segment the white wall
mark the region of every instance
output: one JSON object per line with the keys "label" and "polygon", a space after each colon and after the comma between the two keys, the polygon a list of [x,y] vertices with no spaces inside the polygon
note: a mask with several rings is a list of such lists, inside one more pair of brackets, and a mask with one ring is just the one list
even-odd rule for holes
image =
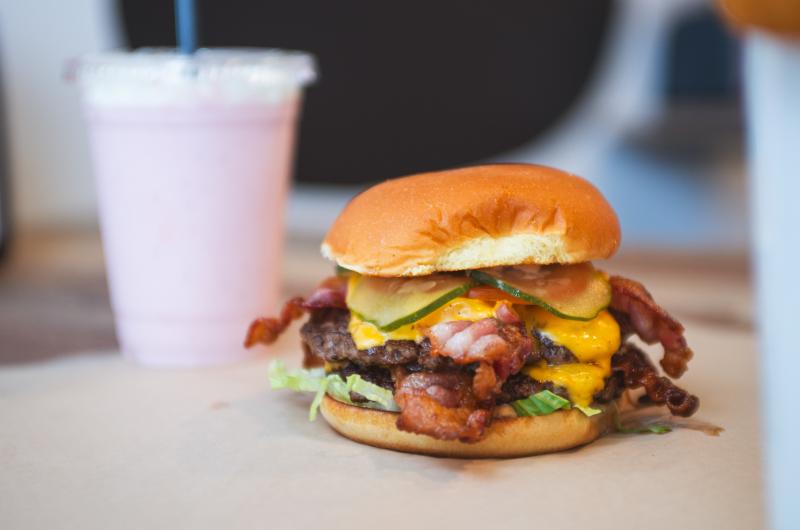
{"label": "white wall", "polygon": [[18,229],[33,226],[93,223],[95,218],[95,199],[85,134],[80,114],[76,89],[64,80],[65,63],[85,52],[119,46],[118,24],[112,0],[0,0],[0,66],[2,75],[6,133],[9,144],[13,216]]}

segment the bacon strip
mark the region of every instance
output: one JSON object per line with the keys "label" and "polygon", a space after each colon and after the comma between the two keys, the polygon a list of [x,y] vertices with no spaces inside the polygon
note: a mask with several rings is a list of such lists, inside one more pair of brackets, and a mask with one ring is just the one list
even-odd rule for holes
{"label": "bacon strip", "polygon": [[341,277],[330,277],[323,281],[311,294],[308,298],[296,297],[289,300],[285,303],[278,317],[261,317],[254,320],[250,325],[244,341],[245,347],[249,348],[259,343],[267,345],[274,343],[292,322],[302,317],[306,310],[324,308],[347,308],[345,303],[347,284],[346,279]]}
{"label": "bacon strip", "polygon": [[509,303],[503,302],[496,307],[495,314],[497,319],[501,322],[507,324],[521,324],[522,321],[518,314],[514,311]]}
{"label": "bacon strip", "polygon": [[[492,362],[500,360],[519,352],[510,341],[519,342],[530,351],[531,339],[512,325],[504,325],[494,318],[487,318],[475,322],[463,321],[446,322],[438,324],[428,329],[426,334],[431,342],[431,354],[450,357],[458,364],[464,365],[476,362]],[[510,332],[514,328],[518,333]]]}
{"label": "bacon strip", "polygon": [[479,363],[473,383],[473,391],[479,400],[489,400],[498,392],[506,379],[521,368],[532,352],[532,340],[516,325],[502,323],[493,317],[474,322],[457,321],[437,324],[426,331],[431,344],[431,355],[449,357],[457,364],[462,365]]}
{"label": "bacon strip", "polygon": [[399,430],[427,435],[442,440],[458,440],[469,443],[479,441],[483,436],[492,418],[492,407],[479,406],[471,388],[470,375],[465,372],[420,372],[408,373],[402,366],[394,369],[395,387],[395,399],[401,410],[396,424]]}
{"label": "bacon strip", "polygon": [[699,408],[699,399],[673,384],[668,378],[659,376],[655,368],[644,353],[634,345],[626,344],[612,358],[612,367],[614,372],[622,374],[625,387],[632,389],[643,387],[648,397],[656,404],[665,404],[673,415],[687,417],[692,415]]}
{"label": "bacon strip", "polygon": [[521,328],[518,316],[509,307],[506,311],[498,311],[499,319],[489,318],[474,322],[458,321],[440,323],[428,329],[426,335],[431,343],[431,355],[449,357],[458,365],[478,364],[473,375],[467,370],[456,372],[417,372],[409,374],[400,366],[395,371],[395,399],[401,410],[397,425],[402,430],[428,435],[441,440],[459,440],[465,442],[476,442],[482,438],[491,420],[496,396],[507,378],[521,368],[531,353],[532,341]]}
{"label": "bacon strip", "polygon": [[278,318],[257,318],[250,325],[244,343],[245,348],[249,348],[259,343],[269,345],[276,341],[282,332],[283,333],[293,320],[301,318],[305,312],[305,300],[301,297],[296,297],[291,299],[285,303]]}
{"label": "bacon strip", "polygon": [[305,300],[304,305],[305,309],[328,308],[337,308],[346,309],[347,279],[340,276],[326,278]]}
{"label": "bacon strip", "polygon": [[612,301],[610,306],[617,314],[621,313],[627,317],[628,322],[639,337],[648,344],[661,343],[664,349],[664,355],[660,363],[665,372],[672,377],[678,378],[686,371],[688,361],[693,357],[693,352],[688,346],[683,334],[684,330],[683,326],[664,309],[655,302],[650,294],[641,283],[618,276],[611,276],[610,281],[612,289]]}

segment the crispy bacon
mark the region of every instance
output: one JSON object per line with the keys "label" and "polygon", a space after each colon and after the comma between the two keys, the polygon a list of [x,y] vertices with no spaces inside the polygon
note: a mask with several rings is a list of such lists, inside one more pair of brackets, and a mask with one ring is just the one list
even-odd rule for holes
{"label": "crispy bacon", "polygon": [[[516,326],[506,326],[502,324],[495,318],[487,318],[475,322],[463,321],[446,322],[435,325],[427,330],[427,335],[431,342],[431,354],[450,357],[458,364],[464,365],[476,362],[494,362],[515,353],[515,349],[500,333],[503,328]],[[519,332],[518,340],[530,344],[530,339]]]}
{"label": "crispy bacon", "polygon": [[431,343],[431,355],[449,357],[458,365],[478,364],[473,375],[467,370],[456,372],[416,372],[409,375],[402,366],[395,370],[395,398],[401,410],[397,425],[399,429],[431,436],[438,439],[475,442],[481,439],[491,419],[496,396],[507,378],[521,368],[531,353],[532,342],[518,324],[520,318],[508,307],[508,312],[498,312],[499,319],[489,318],[475,322],[457,321],[440,323],[428,329],[426,335]]}
{"label": "crispy bacon", "polygon": [[672,377],[676,378],[681,376],[686,370],[688,361],[692,358],[693,352],[688,346],[683,333],[684,327],[652,299],[652,295],[639,282],[614,275],[610,279],[612,290],[612,301],[610,307],[617,314],[622,313],[632,328],[643,341],[649,344],[660,342],[664,349],[664,355],[660,363],[665,372]]}
{"label": "crispy bacon", "polygon": [[245,347],[249,348],[259,343],[268,345],[274,343],[277,339],[293,321],[302,317],[307,310],[325,308],[346,308],[345,300],[347,285],[346,279],[341,277],[330,277],[323,281],[311,294],[308,298],[296,297],[289,300],[285,303],[278,317],[259,317],[250,324],[244,343]]}
{"label": "crispy bacon", "polygon": [[432,343],[437,349],[441,349],[453,336],[463,331],[472,324],[470,321],[452,321],[437,324],[428,329],[427,334]]}
{"label": "crispy bacon", "polygon": [[249,348],[259,343],[269,345],[276,341],[280,335],[290,324],[294,320],[301,318],[304,314],[306,309],[304,299],[300,297],[296,297],[291,299],[285,303],[278,317],[268,318],[258,318],[250,324],[244,343],[245,347]]}
{"label": "crispy bacon", "polygon": [[480,406],[472,391],[470,376],[467,372],[420,372],[408,373],[402,366],[394,369],[395,389],[395,399],[401,410],[396,424],[399,430],[427,435],[442,440],[459,440],[463,442],[477,442],[482,438],[492,418],[492,406]]}
{"label": "crispy bacon", "polygon": [[305,300],[304,305],[305,309],[328,308],[339,308],[346,309],[347,279],[340,276],[326,278]]}
{"label": "crispy bacon", "polygon": [[433,354],[446,356],[451,358],[458,364],[469,364],[473,362],[487,360],[490,356],[501,355],[504,348],[502,341],[497,334],[499,330],[498,321],[493,318],[487,318],[475,322],[463,321],[441,323],[432,327],[429,336],[431,342]]}
{"label": "crispy bacon", "polygon": [[499,380],[499,377],[492,364],[485,362],[480,362],[475,372],[472,383],[475,396],[482,401],[486,401],[493,400],[494,396],[498,393],[504,381]]}
{"label": "crispy bacon", "polygon": [[699,399],[673,384],[668,378],[659,376],[656,369],[642,351],[632,344],[626,344],[612,358],[612,367],[614,372],[622,374],[625,387],[632,389],[644,387],[647,396],[655,404],[665,404],[673,415],[687,417],[692,415],[699,407]]}
{"label": "crispy bacon", "polygon": [[504,302],[497,306],[495,313],[496,318],[503,323],[508,324],[521,324],[522,321],[518,314],[514,311],[510,303]]}
{"label": "crispy bacon", "polygon": [[501,328],[499,334],[508,346],[508,351],[506,355],[495,360],[492,365],[497,375],[500,386],[509,377],[520,370],[532,355],[533,351],[533,339],[525,333],[524,328],[506,325]]}
{"label": "crispy bacon", "polygon": [[479,363],[473,383],[473,390],[479,400],[489,400],[498,392],[506,379],[521,368],[532,352],[532,340],[522,331],[518,325],[504,324],[493,317],[473,322],[457,321],[437,324],[426,331],[431,344],[431,355],[449,357],[457,364],[462,365]]}

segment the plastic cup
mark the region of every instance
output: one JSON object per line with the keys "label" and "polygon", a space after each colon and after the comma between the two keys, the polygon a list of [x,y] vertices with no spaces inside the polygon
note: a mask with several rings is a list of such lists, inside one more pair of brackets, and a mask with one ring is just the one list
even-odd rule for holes
{"label": "plastic cup", "polygon": [[745,77],[748,145],[751,179],[754,249],[761,356],[761,374],[764,416],[768,501],[772,528],[797,528],[800,521],[800,505],[797,501],[796,484],[800,469],[800,457],[796,446],[800,431],[800,422],[796,420],[795,399],[797,387],[796,375],[800,372],[800,355],[797,350],[797,317],[800,306],[800,285],[797,278],[797,266],[800,261],[800,209],[797,203],[800,191],[797,169],[800,165],[800,42],[787,40],[759,31],[749,31],[745,43]]}
{"label": "plastic cup", "polygon": [[97,184],[100,221],[112,304],[120,347],[125,356],[149,366],[202,366],[235,362],[255,354],[241,345],[248,325],[254,316],[276,311],[281,277],[284,214],[302,87],[316,76],[312,57],[304,53],[254,49],[202,50],[187,56],[168,49],[101,53],[80,58],[70,69],[81,90]]}

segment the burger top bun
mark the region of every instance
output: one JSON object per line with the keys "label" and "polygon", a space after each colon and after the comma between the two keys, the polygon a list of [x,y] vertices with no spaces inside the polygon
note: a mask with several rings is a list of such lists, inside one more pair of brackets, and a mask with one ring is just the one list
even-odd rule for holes
{"label": "burger top bun", "polygon": [[367,275],[389,277],[426,275],[442,271],[458,271],[505,265],[532,264],[568,264],[608,258],[617,250],[621,238],[619,222],[611,206],[594,186],[578,176],[551,167],[523,164],[496,164],[414,175],[386,181],[362,192],[348,204],[333,224],[322,245],[322,254],[345,268]]}

